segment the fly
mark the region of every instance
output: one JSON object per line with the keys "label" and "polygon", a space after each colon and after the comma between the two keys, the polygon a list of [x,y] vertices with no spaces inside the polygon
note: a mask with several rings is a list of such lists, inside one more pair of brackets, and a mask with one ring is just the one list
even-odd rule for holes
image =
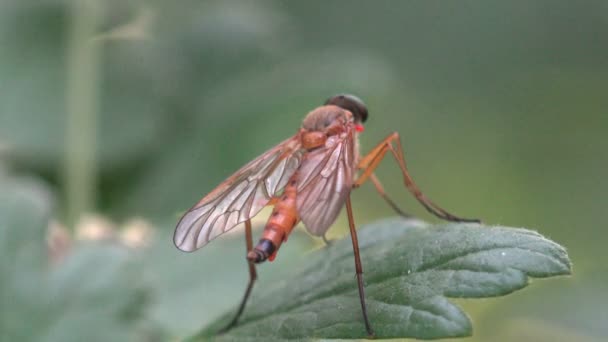
{"label": "fly", "polygon": [[[321,106],[307,114],[298,132],[247,164],[213,190],[185,213],[178,223],[174,235],[174,243],[180,250],[191,252],[204,246],[210,241],[241,223],[245,223],[245,232],[247,251],[246,257],[249,269],[249,281],[245,294],[233,319],[222,331],[227,331],[236,325],[244,309],[257,276],[256,264],[275,258],[277,252],[297,224],[301,221],[312,235],[323,237],[335,220],[344,205],[346,208],[354,253],[356,275],[363,318],[368,336],[374,335],[366,310],[362,268],[350,197],[351,190],[370,180],[382,198],[400,215],[407,216],[386,194],[374,171],[388,153],[393,155],[402,173],[405,186],[429,212],[444,220],[460,222],[480,222],[476,219],[467,219],[454,216],[435,204],[421,192],[408,172],[398,132],[390,134],[367,154],[362,157],[359,153],[358,134],[364,130],[363,124],[368,118],[367,108],[360,99],[352,95],[341,94],[331,97]],[[251,219],[267,205],[275,206],[257,245],[253,245]]]}

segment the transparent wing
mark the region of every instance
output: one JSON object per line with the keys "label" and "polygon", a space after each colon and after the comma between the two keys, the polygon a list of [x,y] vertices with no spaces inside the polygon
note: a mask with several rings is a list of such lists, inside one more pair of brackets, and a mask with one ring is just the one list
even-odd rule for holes
{"label": "transparent wing", "polygon": [[342,136],[333,136],[329,138],[325,146],[306,153],[303,159],[298,172],[298,193],[296,203],[300,218],[310,233],[317,236],[323,235],[335,221],[352,187],[355,164],[354,138],[352,128]]}
{"label": "transparent wing", "polygon": [[185,213],[177,224],[174,235],[174,243],[181,251],[193,251],[205,245],[213,239],[255,215],[282,189],[300,164],[301,154],[299,140],[297,135],[282,142],[243,167],[216,188]]}

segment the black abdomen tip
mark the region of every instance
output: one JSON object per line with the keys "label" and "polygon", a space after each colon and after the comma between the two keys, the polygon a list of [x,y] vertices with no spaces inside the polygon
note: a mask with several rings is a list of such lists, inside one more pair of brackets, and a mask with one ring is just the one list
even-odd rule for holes
{"label": "black abdomen tip", "polygon": [[269,240],[265,239],[261,239],[257,245],[253,250],[249,251],[247,255],[247,259],[251,262],[260,263],[268,259],[268,257],[274,253],[276,249],[273,243]]}

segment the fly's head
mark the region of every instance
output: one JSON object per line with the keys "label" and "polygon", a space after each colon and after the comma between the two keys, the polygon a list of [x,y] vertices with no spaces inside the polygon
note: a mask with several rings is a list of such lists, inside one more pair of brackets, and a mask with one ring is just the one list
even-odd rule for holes
{"label": "fly's head", "polygon": [[317,108],[307,115],[301,127],[310,132],[322,132],[329,136],[340,134],[346,130],[346,126],[353,125],[359,133],[364,129],[362,124],[367,118],[368,114],[367,109],[362,101],[353,95],[337,95],[328,99],[323,106]]}
{"label": "fly's head", "polygon": [[332,97],[325,101],[325,105],[334,105],[344,109],[350,111],[354,117],[354,121],[356,125],[362,125],[367,120],[368,116],[368,111],[366,106],[362,100],[357,97],[353,95],[347,94],[340,94]]}

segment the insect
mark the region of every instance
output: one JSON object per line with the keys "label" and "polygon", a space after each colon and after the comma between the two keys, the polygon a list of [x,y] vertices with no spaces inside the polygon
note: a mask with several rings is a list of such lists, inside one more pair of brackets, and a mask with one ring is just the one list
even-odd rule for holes
{"label": "insect", "polygon": [[[435,204],[421,192],[408,172],[398,132],[392,133],[364,156],[359,155],[358,137],[368,116],[367,108],[360,99],[352,95],[341,94],[331,97],[321,106],[308,113],[296,134],[280,143],[244,166],[204,197],[183,215],[177,225],[174,236],[174,243],[181,250],[190,252],[202,247],[215,238],[244,222],[249,272],[249,283],[234,318],[222,331],[226,331],[235,326],[244,309],[257,277],[256,264],[275,258],[277,252],[295,226],[301,221],[312,235],[323,237],[336,219],[343,206],[346,207],[354,254],[356,276],[364,324],[369,337],[374,335],[366,310],[362,268],[350,197],[351,190],[360,186],[369,179],[383,199],[399,214],[407,216],[387,195],[374,172],[387,153],[392,153],[402,173],[405,186],[429,212],[444,220],[462,222],[480,222],[476,219],[467,219],[454,216]],[[251,219],[264,207],[270,205],[275,206],[256,247],[253,245]]]}

